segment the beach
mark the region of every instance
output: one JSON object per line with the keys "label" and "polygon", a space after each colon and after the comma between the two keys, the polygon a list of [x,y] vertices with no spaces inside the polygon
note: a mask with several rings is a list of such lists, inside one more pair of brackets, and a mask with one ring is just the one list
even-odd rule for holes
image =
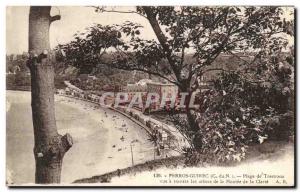
{"label": "beach", "polygon": [[[101,108],[97,105],[89,102],[55,95],[55,106],[56,120],[59,134],[70,133],[73,138],[74,144],[71,149],[67,152],[63,160],[62,175],[62,183],[70,183],[77,179],[88,177],[101,174],[121,168],[132,166],[132,164],[142,163],[153,159],[153,145],[148,139],[147,132],[141,127],[124,116],[109,109]],[[7,140],[6,145],[7,153],[6,155],[8,182],[16,184],[29,183],[34,183],[34,174],[35,166],[33,152],[34,143],[31,110],[31,104],[30,92],[16,91],[6,91],[6,111],[6,128]]]}

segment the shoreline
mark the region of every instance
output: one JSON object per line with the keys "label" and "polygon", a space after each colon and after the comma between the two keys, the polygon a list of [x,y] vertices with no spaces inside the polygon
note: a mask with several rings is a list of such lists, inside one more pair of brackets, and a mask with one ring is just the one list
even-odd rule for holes
{"label": "shoreline", "polygon": [[[72,98],[60,97],[55,97],[56,105],[55,109],[57,122],[58,132],[62,134],[69,132],[74,139],[74,145],[66,155],[65,154],[62,175],[62,183],[70,183],[77,179],[93,176],[116,170],[120,168],[125,168],[132,165],[130,151],[130,145],[131,141],[135,141],[133,149],[134,164],[145,162],[153,158],[153,148],[151,143],[148,139],[146,131],[135,123],[120,114],[108,109],[103,109],[90,102],[82,101]],[[31,116],[30,95],[30,91],[6,91],[7,105],[11,106],[7,113],[7,154],[8,169],[12,174],[12,179],[14,184],[28,183],[33,182],[34,176],[34,160],[32,152],[33,144],[33,132]],[[28,129],[27,134],[22,136],[18,134],[23,128]],[[21,166],[18,161],[22,155],[24,160]],[[20,121],[12,121],[17,117]],[[123,136],[125,140],[119,140]],[[122,159],[121,163],[118,159]]]}

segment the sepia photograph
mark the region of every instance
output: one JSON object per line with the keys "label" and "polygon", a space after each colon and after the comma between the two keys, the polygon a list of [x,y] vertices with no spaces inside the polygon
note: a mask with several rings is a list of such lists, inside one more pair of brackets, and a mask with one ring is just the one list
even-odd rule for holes
{"label": "sepia photograph", "polygon": [[295,111],[295,77],[295,21],[295,6],[256,6],[250,5],[212,6],[105,6],[101,5],[87,6],[28,5],[24,6],[6,6],[6,91],[6,142],[5,182],[8,187],[51,186],[94,187],[296,187],[295,136],[296,122]]}

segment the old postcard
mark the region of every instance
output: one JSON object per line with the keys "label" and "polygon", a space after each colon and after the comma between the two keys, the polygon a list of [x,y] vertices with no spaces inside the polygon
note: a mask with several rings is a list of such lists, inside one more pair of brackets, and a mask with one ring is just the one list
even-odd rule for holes
{"label": "old postcard", "polygon": [[220,186],[261,187],[295,187],[295,56],[294,52],[295,8],[289,6],[129,6],[6,6],[6,186],[113,186],[214,187]]}

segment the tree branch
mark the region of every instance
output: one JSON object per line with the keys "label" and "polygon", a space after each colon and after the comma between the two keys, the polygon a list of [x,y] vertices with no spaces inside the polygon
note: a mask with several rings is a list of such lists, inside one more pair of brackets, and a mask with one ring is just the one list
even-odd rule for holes
{"label": "tree branch", "polygon": [[[131,69],[125,68],[121,68],[124,70],[134,70],[143,72],[153,75],[158,76],[166,80],[171,83],[176,84],[174,85],[180,86],[180,84],[178,82],[170,80],[170,79],[161,74],[157,72],[150,71],[145,69],[137,68],[129,68]],[[117,68],[116,66],[115,68]]]}
{"label": "tree branch", "polygon": [[148,20],[158,40],[162,46],[167,59],[178,81],[180,81],[180,71],[177,69],[176,64],[176,63],[172,57],[172,51],[169,47],[168,42],[166,37],[163,33],[155,16],[155,14],[153,14],[153,12],[150,7],[144,6],[143,7],[143,8],[146,14]]}
{"label": "tree branch", "polygon": [[50,19],[50,23],[55,22],[53,21],[60,20],[61,19],[61,15],[54,15],[56,16],[51,16]]}
{"label": "tree branch", "polygon": [[123,13],[128,14],[137,14],[147,19],[147,17],[142,14],[139,13],[135,11],[121,11],[111,10],[107,10],[103,8],[101,8],[97,6],[88,6],[94,8],[99,9],[103,12],[109,12],[116,13],[120,13],[125,14]]}
{"label": "tree branch", "polygon": [[120,66],[122,65],[115,66],[114,64],[106,63],[101,62],[102,65],[104,65],[112,67],[116,69],[120,69],[128,71],[130,71],[134,70],[143,72],[153,75],[160,77],[166,80],[171,83],[176,84],[174,85],[180,86],[180,84],[176,81],[174,81],[168,78],[162,74],[161,74],[158,72],[151,71],[149,70],[136,67],[124,66]]}

